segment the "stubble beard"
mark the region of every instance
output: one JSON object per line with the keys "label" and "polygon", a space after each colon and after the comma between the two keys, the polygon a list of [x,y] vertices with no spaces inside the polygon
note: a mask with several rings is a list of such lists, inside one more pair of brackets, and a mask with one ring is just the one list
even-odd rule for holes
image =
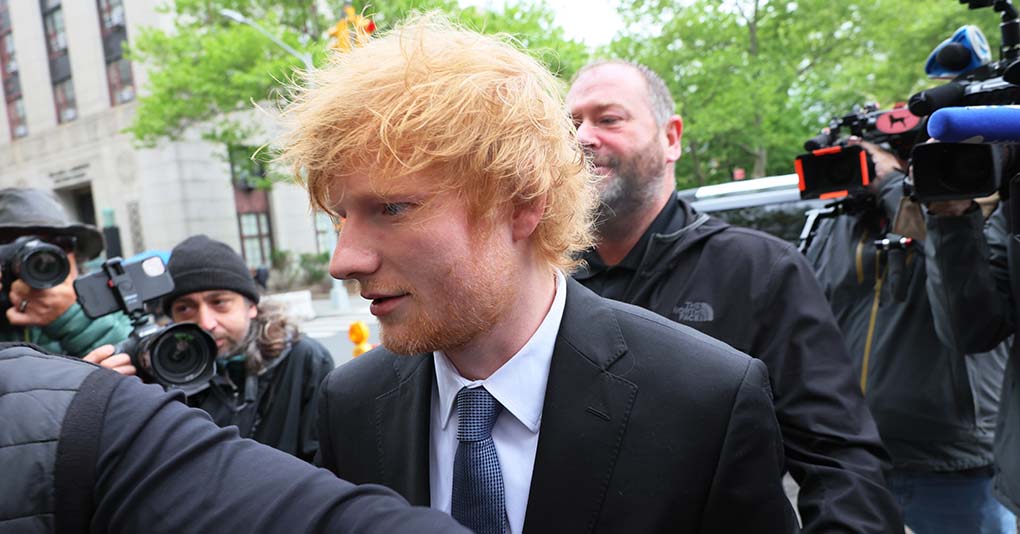
{"label": "stubble beard", "polygon": [[408,309],[399,317],[380,317],[382,345],[395,354],[411,355],[440,351],[448,352],[463,347],[480,335],[484,335],[505,316],[515,293],[513,278],[503,274],[505,267],[510,264],[507,251],[494,251],[490,245],[487,252],[467,265],[452,269],[446,273],[435,297],[436,302],[427,303],[417,300],[417,294],[410,290]]}
{"label": "stubble beard", "polygon": [[621,160],[618,156],[610,156],[595,162],[610,169],[610,173],[603,177],[600,186],[600,201],[596,215],[596,229],[601,239],[611,240],[625,236],[632,230],[631,220],[637,214],[644,210],[655,198],[661,186],[660,181],[666,168],[665,153],[654,137],[648,144],[630,158]]}

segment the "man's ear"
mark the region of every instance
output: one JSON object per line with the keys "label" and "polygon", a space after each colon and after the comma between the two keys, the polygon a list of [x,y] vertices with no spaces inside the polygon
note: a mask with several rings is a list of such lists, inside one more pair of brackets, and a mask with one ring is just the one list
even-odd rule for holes
{"label": "man's ear", "polygon": [[258,310],[257,305],[245,299],[249,306],[248,314],[247,314],[249,319],[253,319],[257,316]]}
{"label": "man's ear", "polygon": [[515,242],[529,238],[534,232],[544,215],[547,196],[543,195],[530,201],[515,206],[512,215],[512,237]]}
{"label": "man's ear", "polygon": [[666,143],[665,155],[667,163],[673,163],[679,159],[682,151],[681,147],[681,143],[683,128],[683,123],[682,118],[678,115],[673,115],[668,120],[664,128],[665,129]]}

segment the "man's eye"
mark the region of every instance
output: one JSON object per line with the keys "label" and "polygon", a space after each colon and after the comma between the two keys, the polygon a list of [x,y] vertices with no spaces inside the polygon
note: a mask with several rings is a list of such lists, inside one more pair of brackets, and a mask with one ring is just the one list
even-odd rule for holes
{"label": "man's eye", "polygon": [[413,203],[401,202],[399,203],[389,203],[383,204],[382,208],[383,214],[390,216],[394,216],[399,215],[404,213],[413,206]]}
{"label": "man's eye", "polygon": [[603,117],[598,120],[602,124],[613,124],[618,123],[620,119],[617,117]]}

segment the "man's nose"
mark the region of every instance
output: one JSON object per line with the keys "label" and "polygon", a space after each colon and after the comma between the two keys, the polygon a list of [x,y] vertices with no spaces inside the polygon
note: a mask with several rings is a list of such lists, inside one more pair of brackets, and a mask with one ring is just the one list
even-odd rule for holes
{"label": "man's nose", "polygon": [[577,136],[580,143],[587,148],[597,148],[600,144],[596,130],[589,121],[582,121],[577,128]]}
{"label": "man's nose", "polygon": [[339,279],[349,279],[371,274],[377,270],[379,263],[379,257],[371,238],[364,232],[362,227],[355,221],[347,219],[341,229],[330,263],[329,271],[332,277]]}
{"label": "man's nose", "polygon": [[211,309],[203,303],[199,305],[196,316],[196,323],[203,329],[209,332],[212,332],[218,324],[215,315]]}

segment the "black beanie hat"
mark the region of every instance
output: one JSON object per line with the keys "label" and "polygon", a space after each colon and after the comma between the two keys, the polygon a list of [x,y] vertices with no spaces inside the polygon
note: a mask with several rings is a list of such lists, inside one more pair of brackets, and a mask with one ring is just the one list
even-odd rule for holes
{"label": "black beanie hat", "polygon": [[248,268],[241,256],[224,243],[213,240],[204,235],[196,235],[186,239],[172,249],[167,267],[175,285],[174,290],[166,295],[162,301],[164,313],[170,315],[171,305],[177,298],[189,293],[212,290],[229,290],[241,294],[257,305],[259,298],[257,288]]}

